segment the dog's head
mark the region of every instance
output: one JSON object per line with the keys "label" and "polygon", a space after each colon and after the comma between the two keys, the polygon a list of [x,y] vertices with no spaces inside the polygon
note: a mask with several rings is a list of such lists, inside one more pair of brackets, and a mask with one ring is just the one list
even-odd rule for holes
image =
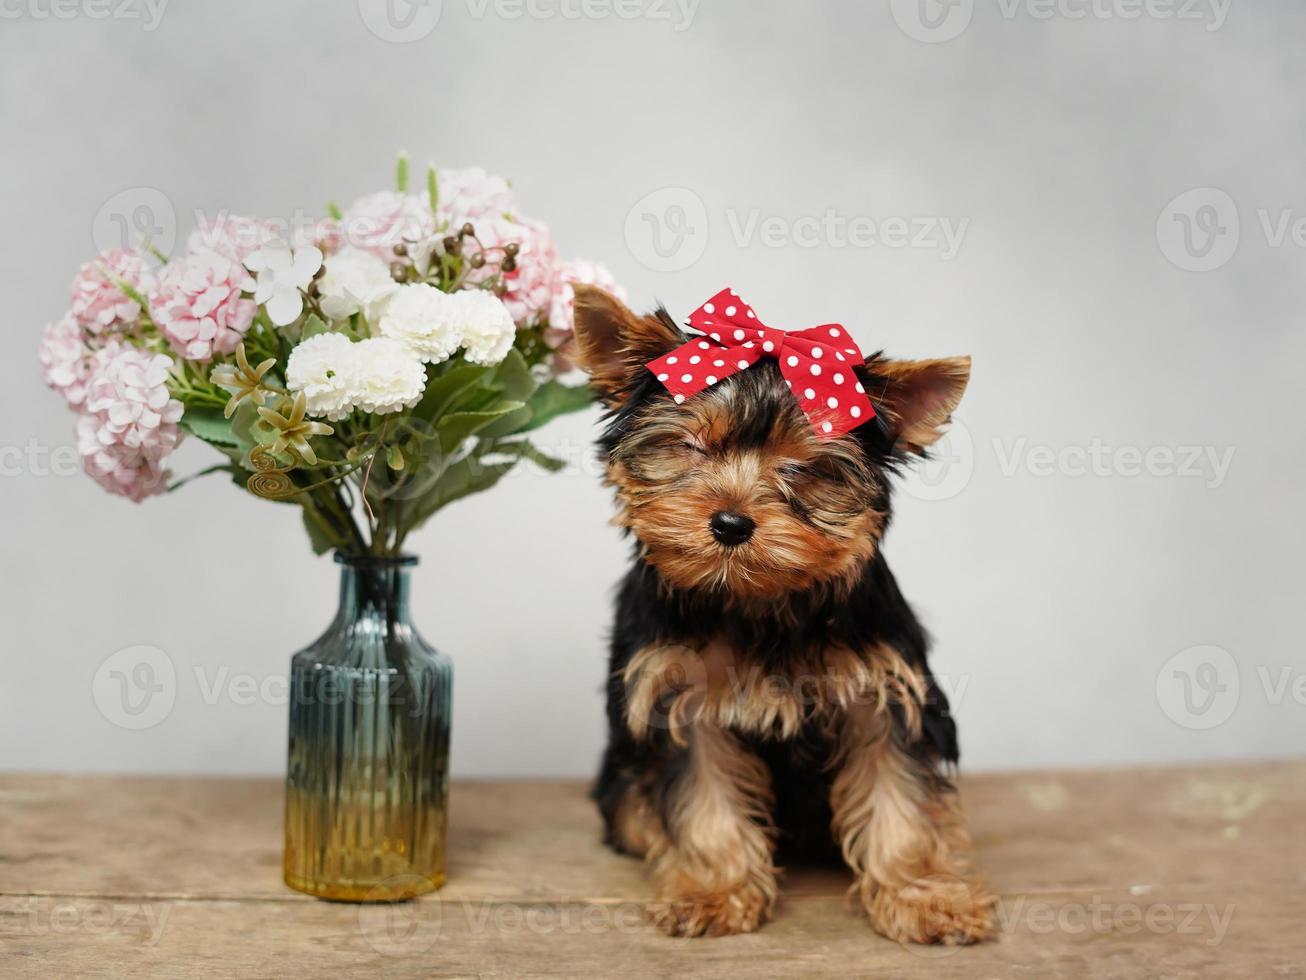
{"label": "dog's head", "polygon": [[620,506],[618,521],[638,538],[644,557],[672,588],[714,592],[749,603],[771,601],[820,586],[845,589],[855,583],[878,546],[890,516],[890,475],[909,454],[922,454],[937,438],[962,396],[969,377],[970,358],[894,362],[876,354],[854,369],[875,409],[876,418],[838,439],[818,439],[775,363],[766,359],[677,404],[645,365],[689,340],[662,309],[641,317],[598,287],[576,286],[576,350],[598,394],[611,410],[600,448]]}

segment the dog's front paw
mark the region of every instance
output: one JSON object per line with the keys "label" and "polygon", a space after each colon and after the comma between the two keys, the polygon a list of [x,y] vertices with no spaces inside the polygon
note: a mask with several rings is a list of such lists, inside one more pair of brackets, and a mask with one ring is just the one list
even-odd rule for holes
{"label": "dog's front paw", "polygon": [[702,936],[716,937],[752,932],[769,918],[772,904],[772,897],[765,889],[752,882],[732,889],[697,891],[666,897],[649,906],[649,915],[656,926],[667,935],[691,937]]}
{"label": "dog's front paw", "polygon": [[991,938],[997,930],[996,899],[982,883],[947,874],[939,874],[919,878],[899,890],[877,887],[863,904],[872,925],[880,934],[896,941],[923,944],[967,945]]}

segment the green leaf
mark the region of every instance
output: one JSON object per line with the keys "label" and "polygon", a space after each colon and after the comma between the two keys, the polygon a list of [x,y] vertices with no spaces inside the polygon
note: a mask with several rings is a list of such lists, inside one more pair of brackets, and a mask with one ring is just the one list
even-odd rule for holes
{"label": "green leaf", "polygon": [[308,316],[304,323],[301,333],[300,342],[301,342],[315,335],[330,332],[330,328],[326,322],[319,316],[315,313]]}
{"label": "green leaf", "polygon": [[539,386],[527,403],[533,413],[528,423],[516,431],[525,432],[537,429],[557,417],[585,409],[593,403],[593,395],[588,385],[569,386],[555,380],[550,380]]}
{"label": "green leaf", "polygon": [[222,410],[207,405],[203,406],[187,407],[178,423],[179,427],[198,438],[212,445],[234,447],[240,447],[240,440],[233,432],[233,422],[225,418]]}
{"label": "green leaf", "polygon": [[520,407],[505,414],[477,432],[481,439],[496,439],[517,433],[523,426],[528,425],[532,418],[532,411],[527,404],[522,403]]}
{"label": "green leaf", "polygon": [[408,166],[409,162],[406,155],[402,154],[398,157],[396,168],[396,188],[398,192],[402,194],[407,192],[408,186]]}
{"label": "green leaf", "polygon": [[447,455],[453,453],[464,440],[499,419],[524,407],[523,402],[505,401],[488,410],[475,412],[456,412],[445,415],[436,421],[435,427],[443,452]]}
{"label": "green leaf", "polygon": [[485,383],[501,392],[503,397],[511,400],[528,401],[540,385],[531,374],[525,359],[519,350],[512,348]]}
{"label": "green leaf", "polygon": [[468,391],[476,387],[483,377],[490,369],[479,365],[467,364],[455,364],[443,373],[429,381],[422,399],[413,410],[413,416],[428,422],[433,422],[451,410]]}
{"label": "green leaf", "polygon": [[405,461],[404,454],[398,445],[391,445],[386,448],[386,460],[389,468],[396,471],[402,471],[405,466]]}
{"label": "green leaf", "polygon": [[430,209],[434,214],[437,210],[438,200],[438,192],[437,173],[434,166],[429,166],[427,173],[427,189]]}
{"label": "green leaf", "polygon": [[474,454],[449,465],[430,492],[413,502],[403,522],[408,529],[416,529],[440,509],[459,499],[491,488],[517,464],[516,458],[498,463],[486,464]]}
{"label": "green leaf", "polygon": [[303,522],[309,538],[312,549],[315,555],[320,555],[337,548],[337,542],[326,528],[317,513],[309,503],[304,503],[303,508]]}
{"label": "green leaf", "polygon": [[257,411],[257,406],[249,399],[245,399],[240,404],[229,422],[230,430],[236,445],[246,453],[259,441],[254,432],[254,424],[260,420]]}
{"label": "green leaf", "polygon": [[496,443],[487,455],[500,454],[507,454],[522,459],[527,459],[548,472],[553,473],[561,471],[566,465],[566,461],[549,455],[527,440],[503,442]]}
{"label": "green leaf", "polygon": [[330,217],[337,221],[342,220],[343,214],[338,204],[333,201],[329,201],[327,205],[327,210]]}

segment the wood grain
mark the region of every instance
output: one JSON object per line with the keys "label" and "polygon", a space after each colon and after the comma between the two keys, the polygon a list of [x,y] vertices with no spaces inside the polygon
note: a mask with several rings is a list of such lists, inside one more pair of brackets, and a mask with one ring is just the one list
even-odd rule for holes
{"label": "wood grain", "polygon": [[747,977],[800,976],[989,977],[1306,976],[1306,761],[1183,769],[986,775],[963,781],[982,868],[1003,897],[1004,935],[999,943],[961,950],[904,948],[880,939],[848,911],[842,897],[849,878],[834,870],[789,869],[776,920],[754,935],[716,940],[670,940],[653,932],[640,915],[649,891],[639,865],[599,846],[597,819],[581,785],[569,782],[461,782],[453,788],[450,881],[435,899],[395,906],[363,907],[318,902],[280,885],[281,785],[277,780],[117,778],[22,775],[0,776],[0,977],[344,977],[385,975],[392,977]]}

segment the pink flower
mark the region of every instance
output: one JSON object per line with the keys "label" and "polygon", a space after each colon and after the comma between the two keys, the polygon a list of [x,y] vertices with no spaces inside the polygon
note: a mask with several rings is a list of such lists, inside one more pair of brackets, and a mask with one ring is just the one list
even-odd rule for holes
{"label": "pink flower", "polygon": [[388,264],[396,259],[394,247],[402,243],[415,244],[429,239],[435,231],[435,218],[424,197],[393,192],[379,192],[362,198],[352,204],[344,214],[340,224],[345,242],[354,247],[373,253]]}
{"label": "pink flower", "polygon": [[251,325],[257,306],[252,299],[242,298],[241,292],[254,290],[254,282],[243,267],[233,260],[216,252],[195,252],[169,263],[162,271],[157,290],[151,298],[151,316],[174,348],[184,359],[206,361],[216,354],[232,354]]}
{"label": "pink flower", "polygon": [[489,174],[483,169],[475,167],[463,169],[445,169],[438,172],[438,191],[437,216],[439,227],[456,230],[465,222],[475,222],[488,217],[501,217],[514,211],[516,206],[511,189],[504,178]]}
{"label": "pink flower", "polygon": [[116,333],[133,328],[141,314],[141,306],[121,289],[120,281],[135,289],[139,295],[147,295],[154,286],[154,277],[140,252],[124,249],[109,249],[80,268],[73,285],[70,307],[70,315],[90,334]]}
{"label": "pink flower", "polygon": [[570,343],[574,335],[574,306],[575,294],[572,284],[577,283],[599,286],[625,303],[628,298],[626,291],[606,267],[588,260],[576,259],[565,263],[552,299],[549,317],[549,325],[544,332],[544,342],[556,352],[554,367],[560,372],[568,370],[573,366],[570,357]]}
{"label": "pink flower", "polygon": [[65,315],[62,319],[52,322],[44,328],[38,351],[38,357],[44,369],[44,378],[48,386],[62,395],[70,406],[77,409],[84,402],[92,370],[92,351],[84,342],[83,329],[71,315]]}
{"label": "pink flower", "polygon": [[181,437],[176,424],[183,414],[183,405],[171,397],[167,385],[172,360],[168,356],[112,344],[98,354],[77,428],[78,446],[86,471],[108,490],[136,501],[165,489],[168,475],[162,461],[173,451]]}
{"label": "pink flower", "polygon": [[269,220],[233,215],[223,212],[215,216],[200,216],[197,227],[188,238],[187,249],[190,253],[215,252],[241,265],[247,256],[267,244],[280,238],[275,223]]}
{"label": "pink flower", "polygon": [[77,426],[77,444],[82,457],[84,471],[106,490],[136,502],[165,491],[170,474],[161,464],[132,451],[116,445],[105,446],[100,443],[98,422],[91,416],[81,416]]}
{"label": "pink flower", "polygon": [[[560,280],[562,268],[555,245],[545,224],[527,219],[515,220],[500,217],[484,219],[475,225],[477,237],[484,249],[499,249],[511,242],[519,246],[515,270],[502,275],[507,290],[501,298],[519,328],[538,323],[547,318],[554,294]],[[488,265],[486,274],[473,278],[472,282],[480,282],[493,273]],[[475,249],[475,244],[468,239],[463,246],[469,253]]]}
{"label": "pink flower", "polygon": [[572,283],[593,285],[605,290],[624,302],[628,299],[627,292],[604,265],[583,259],[575,259],[565,262],[553,298],[549,319],[550,327],[568,333],[574,329],[574,293]]}

